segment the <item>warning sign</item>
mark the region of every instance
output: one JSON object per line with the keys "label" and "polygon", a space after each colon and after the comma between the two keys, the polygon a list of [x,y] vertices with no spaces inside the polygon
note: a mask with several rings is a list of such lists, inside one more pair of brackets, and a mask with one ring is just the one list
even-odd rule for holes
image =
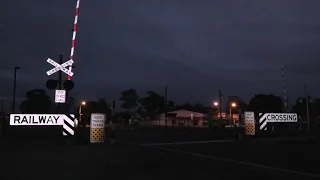
{"label": "warning sign", "polygon": [[255,135],[255,121],[254,112],[244,112],[245,124],[245,134],[248,135]]}
{"label": "warning sign", "polygon": [[93,143],[101,143],[105,141],[105,114],[96,113],[92,113],[91,115],[90,132],[90,142]]}

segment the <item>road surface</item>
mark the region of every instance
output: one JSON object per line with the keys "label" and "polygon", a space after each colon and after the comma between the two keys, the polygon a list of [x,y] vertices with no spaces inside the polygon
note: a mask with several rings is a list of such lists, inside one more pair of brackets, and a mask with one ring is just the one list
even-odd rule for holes
{"label": "road surface", "polygon": [[[207,143],[159,145],[155,144],[142,144],[138,142],[119,142],[114,145],[105,144],[81,145],[70,144],[68,145],[59,145],[55,142],[41,141],[26,142],[28,141],[12,142],[8,140],[0,142],[1,148],[1,160],[2,164],[1,173],[2,179],[6,180],[21,179],[31,179],[35,180],[40,179],[52,180],[63,179],[73,180],[105,178],[104,179],[143,179],[154,180],[191,178],[198,179],[247,179],[258,180],[267,179],[303,179],[305,180],[318,178],[316,169],[303,171],[300,167],[296,169],[292,168],[288,171],[281,169],[278,165],[281,160],[276,161],[270,160],[268,167],[243,163],[247,160],[253,160],[258,157],[259,151],[264,148],[253,150],[256,146],[252,144],[249,148],[234,142],[217,142]],[[243,158],[249,154],[243,154],[244,150],[251,151],[257,154],[250,158]],[[257,160],[251,163],[256,163],[263,162]],[[273,157],[278,160],[281,156]],[[269,153],[275,150],[269,149]],[[268,155],[259,153],[263,156]],[[320,163],[313,162],[315,165]]]}

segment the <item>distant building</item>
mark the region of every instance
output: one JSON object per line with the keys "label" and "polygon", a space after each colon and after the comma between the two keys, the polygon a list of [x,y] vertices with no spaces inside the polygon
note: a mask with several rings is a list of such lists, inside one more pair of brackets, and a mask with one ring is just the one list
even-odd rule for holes
{"label": "distant building", "polygon": [[[212,118],[209,118],[208,115],[203,113],[185,110],[181,109],[176,111],[167,112],[167,118],[165,118],[165,113],[160,114],[159,118],[156,120],[152,120],[141,122],[145,125],[150,125],[171,126],[176,126],[195,127],[208,127],[208,119],[211,119],[215,121],[219,121],[220,119],[220,113],[215,113]],[[228,111],[227,113],[223,112],[221,114],[223,120],[229,122],[230,120],[230,114]],[[239,114],[232,114],[232,123],[234,124],[239,122]]]}
{"label": "distant building", "polygon": [[[192,119],[190,120],[197,119],[203,119],[205,116],[205,114],[197,112],[185,110],[176,110],[178,111],[167,112],[167,117],[169,116],[178,118],[183,119]],[[165,119],[165,113],[164,113],[159,116],[160,119]]]}
{"label": "distant building", "polygon": [[[230,121],[230,113],[227,113],[223,112],[221,113],[222,119],[229,119]],[[232,114],[232,116],[231,114],[232,118],[234,121],[238,121],[239,119],[239,114]],[[213,120],[219,120],[220,118],[220,113],[215,113],[213,116]]]}
{"label": "distant building", "polygon": [[202,113],[185,110],[181,109],[183,110],[171,111],[173,112],[167,112],[167,118],[165,118],[165,113],[160,114],[159,118],[156,120],[149,121],[148,124],[151,125],[171,126],[181,126],[198,127],[202,127],[205,120],[204,120],[207,116],[207,115]]}

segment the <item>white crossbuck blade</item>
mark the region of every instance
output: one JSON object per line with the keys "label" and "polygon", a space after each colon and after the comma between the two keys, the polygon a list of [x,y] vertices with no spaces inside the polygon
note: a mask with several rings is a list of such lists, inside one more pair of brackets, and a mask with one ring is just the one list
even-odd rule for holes
{"label": "white crossbuck blade", "polygon": [[70,66],[75,62],[72,60],[70,60],[60,65],[60,64],[49,58],[48,57],[47,62],[50,64],[56,67],[46,72],[48,76],[49,76],[59,71],[60,70],[67,74],[67,75],[72,76],[73,76],[74,73],[70,71],[67,69],[65,68],[69,66]]}

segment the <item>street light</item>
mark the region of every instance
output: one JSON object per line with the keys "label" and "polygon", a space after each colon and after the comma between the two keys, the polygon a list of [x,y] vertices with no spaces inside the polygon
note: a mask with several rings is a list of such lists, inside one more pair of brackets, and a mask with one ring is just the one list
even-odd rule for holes
{"label": "street light", "polygon": [[[213,104],[213,109],[215,112],[215,108],[218,108],[219,104],[217,101],[214,101]],[[219,115],[219,111],[217,114],[217,119]],[[221,117],[221,114],[220,115]]]}
{"label": "street light", "polygon": [[219,104],[218,102],[214,102],[213,104],[216,108]]}
{"label": "street light", "polygon": [[14,76],[13,91],[13,96],[12,109],[12,113],[15,113],[15,106],[16,92],[16,84],[17,74],[17,70],[21,68],[19,67],[15,67],[14,70]]}
{"label": "street light", "polygon": [[83,123],[84,128],[85,127],[85,123],[82,122],[82,106],[85,106],[86,104],[86,102],[84,101],[82,101],[79,108],[79,123],[77,124]]}
{"label": "street light", "polygon": [[230,105],[229,111],[230,117],[230,125],[234,124],[233,123],[232,112],[232,108],[238,107],[236,106],[238,105],[234,102],[233,101]]}

